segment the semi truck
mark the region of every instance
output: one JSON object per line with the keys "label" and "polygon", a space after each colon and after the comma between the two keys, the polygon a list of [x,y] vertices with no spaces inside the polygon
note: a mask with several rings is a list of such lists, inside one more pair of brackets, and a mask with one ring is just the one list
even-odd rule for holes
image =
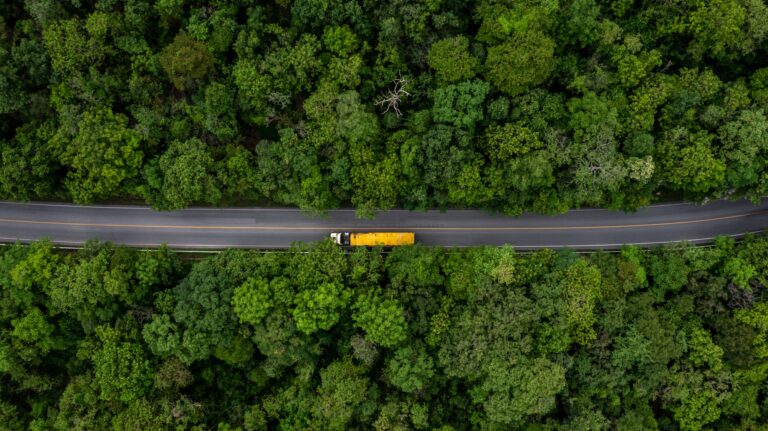
{"label": "semi truck", "polygon": [[365,233],[335,232],[330,234],[331,239],[337,244],[343,246],[382,246],[389,247],[407,245],[413,245],[415,242],[415,234],[412,232],[375,232]]}

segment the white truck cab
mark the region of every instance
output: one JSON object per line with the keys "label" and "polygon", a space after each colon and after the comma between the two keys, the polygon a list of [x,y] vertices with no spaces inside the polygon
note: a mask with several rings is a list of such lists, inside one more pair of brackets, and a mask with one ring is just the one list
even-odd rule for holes
{"label": "white truck cab", "polygon": [[335,232],[330,234],[330,238],[338,245],[344,246],[348,246],[350,243],[350,233],[348,232]]}

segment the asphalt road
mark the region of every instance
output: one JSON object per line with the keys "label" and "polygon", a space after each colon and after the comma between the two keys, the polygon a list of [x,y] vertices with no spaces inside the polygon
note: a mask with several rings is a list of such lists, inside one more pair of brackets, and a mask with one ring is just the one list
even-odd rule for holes
{"label": "asphalt road", "polygon": [[685,203],[657,205],[631,214],[599,209],[576,210],[557,216],[526,214],[517,218],[490,214],[482,211],[464,210],[417,212],[393,210],[379,214],[375,220],[356,220],[353,210],[329,210],[327,217],[310,216],[296,209],[262,208],[194,208],[173,212],[158,212],[141,206],[80,206],[61,204],[0,202],[0,242],[27,242],[47,237],[61,246],[76,246],[91,238],[137,247],[152,247],[164,243],[174,248],[199,250],[227,248],[286,248],[296,241],[317,241],[336,231],[414,231],[418,242],[426,245],[459,246],[510,244],[521,249],[552,247],[568,247],[582,249],[612,249],[624,244],[650,245],[685,240],[697,243],[707,242],[717,235],[741,236],[747,233],[768,229],[768,200],[757,207],[746,201],[731,202],[715,201],[703,206]]}

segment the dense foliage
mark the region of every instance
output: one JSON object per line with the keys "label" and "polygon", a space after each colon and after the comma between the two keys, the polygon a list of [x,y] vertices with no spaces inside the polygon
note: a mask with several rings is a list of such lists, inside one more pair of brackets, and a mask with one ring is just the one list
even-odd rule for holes
{"label": "dense foliage", "polygon": [[269,202],[319,210],[352,203],[364,216],[378,209],[463,206],[493,208],[512,213],[528,210],[555,212],[582,205],[636,208],[668,193],[694,200],[733,194],[753,196],[768,194],[768,51],[768,7],[763,0],[392,0],[384,2],[369,0],[7,0],[0,3],[0,199],[66,198],[81,203],[135,195],[162,209],[180,208],[194,203]]}
{"label": "dense foliage", "polygon": [[357,249],[347,254],[329,242],[293,248],[292,253],[262,253],[232,250],[191,264],[166,249],[144,253],[93,242],[77,253],[59,254],[46,242],[0,248],[0,425],[3,429],[60,430],[364,430],[654,430],[766,430],[768,412],[768,239],[750,238],[739,245],[721,237],[711,249],[676,245],[649,251],[628,247],[615,254],[578,255],[568,250],[518,254],[510,247],[455,250],[407,247],[391,251]]}

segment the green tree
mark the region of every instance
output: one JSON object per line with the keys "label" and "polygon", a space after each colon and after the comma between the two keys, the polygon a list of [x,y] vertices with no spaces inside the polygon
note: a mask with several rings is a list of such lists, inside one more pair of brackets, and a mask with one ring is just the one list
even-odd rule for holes
{"label": "green tree", "polygon": [[328,330],[336,324],[340,318],[343,311],[348,306],[351,296],[351,291],[343,286],[336,283],[323,283],[315,289],[307,289],[297,294],[295,300],[296,306],[292,312],[296,322],[296,327],[303,332],[309,335],[319,330]]}
{"label": "green tree", "polygon": [[258,63],[252,60],[241,59],[236,62],[233,67],[232,74],[236,86],[238,90],[238,100],[245,118],[249,123],[256,124],[262,124],[266,122],[266,115],[267,101],[271,84],[270,78],[259,70]]}
{"label": "green tree", "polygon": [[273,294],[268,281],[260,278],[251,278],[242,285],[235,289],[233,299],[233,308],[240,321],[244,323],[259,324],[274,305],[272,298]]}
{"label": "green tree", "polygon": [[762,154],[768,149],[768,121],[762,111],[745,110],[739,114],[738,118],[725,124],[719,129],[718,136],[722,146],[722,158],[727,162],[725,176],[729,185],[735,188],[749,187],[757,182],[764,167]]}
{"label": "green tree", "polygon": [[21,252],[18,260],[14,262],[7,271],[6,276],[8,281],[7,291],[12,301],[27,308],[31,306],[36,302],[44,302],[40,296],[41,292],[47,292],[57,277],[61,262],[60,257],[56,254],[52,243],[48,241],[38,241],[22,249],[20,245],[15,250]]}
{"label": "green tree", "polygon": [[170,357],[160,365],[155,374],[154,379],[154,386],[160,390],[171,389],[178,389],[186,387],[193,383],[194,379],[192,372],[176,357]]}
{"label": "green tree", "polygon": [[125,182],[136,176],[142,163],[143,154],[140,148],[141,139],[138,133],[128,127],[128,118],[121,114],[115,114],[109,109],[99,109],[82,113],[76,132],[70,135],[68,131],[60,129],[54,138],[53,145],[61,154],[61,161],[71,168],[67,176],[66,182],[69,192],[75,201],[83,204],[113,196],[124,190]]}
{"label": "green tree", "polygon": [[159,314],[143,327],[142,332],[145,341],[153,354],[160,357],[164,357],[176,353],[180,347],[180,335],[178,331],[178,326],[172,321],[170,316],[166,314]]}
{"label": "green tree", "polygon": [[195,202],[217,203],[220,198],[221,194],[213,172],[214,166],[214,161],[205,144],[196,137],[185,141],[174,140],[165,152],[158,158],[149,163],[145,168],[145,175],[149,186],[141,189],[142,193],[155,207],[165,210],[181,209]]}
{"label": "green tree", "polygon": [[32,347],[44,355],[48,353],[53,348],[56,343],[52,336],[55,330],[55,326],[49,323],[39,308],[33,306],[23,317],[10,321],[13,327],[12,336],[24,344]]}
{"label": "green tree", "polygon": [[157,314],[153,319],[153,327],[145,327],[143,334],[145,340],[157,354],[165,353],[175,355],[186,364],[209,358],[214,352],[217,346],[230,344],[236,327],[236,317],[232,311],[231,303],[234,288],[245,281],[245,276],[233,271],[229,266],[238,264],[239,254],[230,252],[221,255],[203,265],[196,265],[186,278],[173,288],[170,315]]}
{"label": "green tree", "polygon": [[400,164],[398,158],[394,156],[387,157],[381,160],[375,160],[376,155],[371,152],[366,151],[362,157],[367,161],[363,164],[353,166],[351,174],[354,187],[351,200],[357,211],[358,215],[363,217],[372,216],[375,211],[393,209],[397,204],[402,185],[400,178]]}
{"label": "green tree", "polygon": [[612,57],[612,59],[616,62],[618,70],[618,79],[622,85],[631,88],[635,87],[650,75],[651,71],[662,64],[661,53],[656,50],[644,51],[640,38],[633,36],[629,36],[624,38],[623,44],[617,48]]}
{"label": "green tree", "polygon": [[320,372],[321,384],[318,390],[318,396],[314,404],[313,415],[318,421],[317,426],[324,429],[335,430],[342,430],[347,428],[366,399],[369,383],[368,379],[364,377],[361,369],[348,362],[338,361],[331,364]]}
{"label": "green tree", "polygon": [[714,371],[719,371],[723,365],[722,361],[723,353],[723,349],[715,344],[712,340],[710,334],[705,330],[700,328],[696,328],[689,334],[688,345],[690,350],[689,357],[692,363],[697,366],[707,366]]}
{"label": "green tree", "polygon": [[489,418],[492,422],[504,424],[522,424],[525,417],[545,414],[555,408],[556,396],[565,386],[565,371],[561,366],[543,358],[538,358],[522,366],[514,367],[505,366],[497,362],[489,364],[489,370],[497,372],[494,379],[486,379],[483,384],[473,389],[472,396],[474,401],[482,403]]}
{"label": "green tree", "polygon": [[20,110],[27,102],[28,97],[25,93],[21,76],[17,76],[16,67],[14,67],[9,50],[0,46],[0,60],[4,66],[0,66],[0,70],[3,74],[0,74],[0,114],[7,114]]}
{"label": "green tree", "polygon": [[129,404],[128,408],[116,415],[112,421],[113,430],[118,431],[134,431],[144,429],[162,429],[164,426],[164,419],[157,410],[157,406],[152,404],[145,399],[139,399]]}
{"label": "green tree", "polygon": [[214,82],[206,86],[202,112],[203,110],[203,125],[207,130],[223,140],[233,140],[238,134],[238,127],[236,115],[237,112],[235,102],[234,91],[225,84]]}
{"label": "green tree", "polygon": [[768,324],[766,324],[766,319],[768,315],[768,303],[762,302],[758,302],[752,308],[736,310],[734,317],[737,321],[754,329],[752,343],[754,350],[754,355],[758,358],[768,358],[768,340],[765,339],[766,334],[768,334]]}
{"label": "green tree", "polygon": [[492,192],[485,184],[481,175],[482,162],[476,159],[474,162],[467,162],[455,178],[448,185],[448,197],[449,201],[459,206],[472,207],[481,206],[490,199]]}
{"label": "green tree", "polygon": [[107,243],[94,242],[87,243],[74,264],[62,266],[46,290],[49,297],[47,305],[51,311],[70,313],[87,331],[92,332],[96,326],[115,316],[121,304],[135,302],[137,291],[130,289],[131,275],[131,256],[115,250]]}
{"label": "green tree", "polygon": [[455,37],[443,39],[432,44],[429,51],[428,58],[429,65],[435,70],[439,81],[445,83],[455,83],[473,78],[479,66],[479,62],[469,51],[469,39],[464,36],[457,36]]}
{"label": "green tree", "polygon": [[576,39],[582,48],[591,45],[599,38],[601,29],[599,19],[601,12],[600,8],[594,0],[575,0],[570,5],[567,18],[565,19],[568,35]]}
{"label": "green tree", "polygon": [[224,195],[238,200],[243,199],[256,199],[260,196],[254,185],[257,180],[257,172],[255,171],[253,153],[250,151],[240,146],[228,145],[226,149],[227,154],[225,158],[219,161],[216,169],[217,173],[217,178],[221,186],[221,190]]}
{"label": "green tree", "polygon": [[554,53],[555,43],[550,37],[538,32],[531,31],[514,35],[505,43],[490,47],[485,62],[485,76],[498,90],[510,95],[516,95],[524,92],[547,81],[555,67],[555,60]]}
{"label": "green tree", "polygon": [[14,140],[7,142],[0,140],[0,196],[7,199],[20,200],[29,200],[35,198],[42,198],[52,195],[56,188],[58,164],[52,149],[47,143],[55,132],[54,125],[50,122],[40,124],[31,122],[21,129],[17,129]]}
{"label": "green tree", "polygon": [[747,24],[747,14],[755,14],[757,18],[766,14],[765,5],[747,8],[743,4],[756,5],[752,2],[743,2],[732,0],[717,0],[704,4],[698,4],[691,2],[697,6],[688,14],[688,31],[694,36],[694,40],[688,49],[695,58],[706,54],[719,59],[736,58],[735,51],[750,52],[755,48],[755,39],[760,40],[765,37],[765,30]]}
{"label": "green tree", "polygon": [[369,142],[374,141],[379,131],[377,117],[372,113],[365,111],[363,106],[359,100],[359,94],[354,91],[349,91],[339,95],[336,105],[336,111],[338,120],[337,127],[337,132],[340,137],[346,138],[353,142]]}
{"label": "green tree", "polygon": [[416,246],[410,247],[399,247],[395,249],[388,255],[386,264],[388,273],[393,287],[400,288],[408,286],[419,287],[423,287],[433,285],[440,285],[444,279],[439,270],[437,263],[440,259],[442,252],[438,249],[433,249]]}
{"label": "green tree", "polygon": [[355,33],[347,26],[343,25],[344,26],[338,26],[326,27],[322,39],[324,46],[330,51],[343,57],[347,57],[358,50],[359,41]]}
{"label": "green tree", "polygon": [[696,393],[692,393],[687,397],[681,400],[681,405],[674,410],[674,415],[681,429],[687,431],[698,431],[702,429],[707,425],[717,420],[721,414],[721,410],[718,405],[718,399],[711,389]]}
{"label": "green tree", "polygon": [[665,179],[676,189],[693,193],[704,193],[721,187],[725,179],[725,166],[723,162],[715,158],[710,146],[712,137],[704,132],[693,134],[684,129],[677,128],[667,133],[666,138],[663,143],[661,164]]}
{"label": "green tree", "polygon": [[484,116],[482,108],[484,100],[489,90],[489,86],[486,82],[477,80],[439,88],[435,91],[432,112],[433,120],[436,122],[451,124],[455,127],[461,128],[472,129],[476,123],[482,120]]}
{"label": "green tree", "polygon": [[63,78],[101,62],[105,56],[105,47],[94,38],[89,38],[84,34],[82,22],[76,19],[54,21],[43,31],[43,40],[51,60],[51,65],[54,72]]}
{"label": "green tree", "polygon": [[543,145],[538,136],[537,133],[527,127],[513,123],[507,123],[502,126],[491,125],[486,131],[485,147],[488,155],[492,161],[501,163],[506,162],[515,157],[524,155],[534,150],[540,149]]}
{"label": "green tree", "polygon": [[587,344],[597,336],[593,326],[596,321],[595,310],[597,302],[601,295],[601,275],[598,269],[590,265],[584,260],[580,260],[568,267],[563,275],[563,291],[568,321],[575,339],[582,344]]}
{"label": "green tree", "polygon": [[736,257],[727,260],[722,270],[723,274],[731,279],[735,285],[743,289],[750,289],[749,281],[757,275],[757,270],[754,266],[740,258]]}
{"label": "green tree", "polygon": [[385,347],[393,347],[404,341],[407,335],[407,326],[405,321],[403,308],[396,300],[384,299],[376,293],[369,293],[358,298],[353,307],[354,311],[352,317],[356,324],[365,331],[367,340]]}
{"label": "green tree", "polygon": [[159,249],[152,252],[142,253],[137,256],[135,263],[135,275],[140,288],[147,290],[151,288],[164,287],[168,287],[175,282],[182,270],[182,264],[179,256],[172,251],[167,245],[161,245]]}
{"label": "green tree", "polygon": [[301,209],[318,211],[334,206],[337,201],[330,189],[331,185],[328,177],[324,177],[320,167],[317,153],[306,140],[301,140],[293,129],[281,129],[279,132],[280,138],[278,142],[264,142],[256,148],[256,171],[257,175],[256,186],[261,194],[279,203],[299,206]]}
{"label": "green tree", "polygon": [[190,89],[214,71],[214,58],[204,43],[196,40],[185,34],[178,34],[174,39],[172,43],[163,48],[159,58],[160,64],[173,85],[180,91],[185,91]]}
{"label": "green tree", "polygon": [[128,402],[140,398],[147,392],[152,381],[152,372],[150,364],[139,344],[119,341],[119,335],[114,328],[102,327],[97,330],[104,346],[94,353],[93,359],[96,381],[100,389],[100,399]]}
{"label": "green tree", "polygon": [[410,345],[397,350],[387,363],[386,375],[391,383],[400,390],[411,393],[425,390],[429,385],[435,373],[433,360],[422,346],[411,347]]}

